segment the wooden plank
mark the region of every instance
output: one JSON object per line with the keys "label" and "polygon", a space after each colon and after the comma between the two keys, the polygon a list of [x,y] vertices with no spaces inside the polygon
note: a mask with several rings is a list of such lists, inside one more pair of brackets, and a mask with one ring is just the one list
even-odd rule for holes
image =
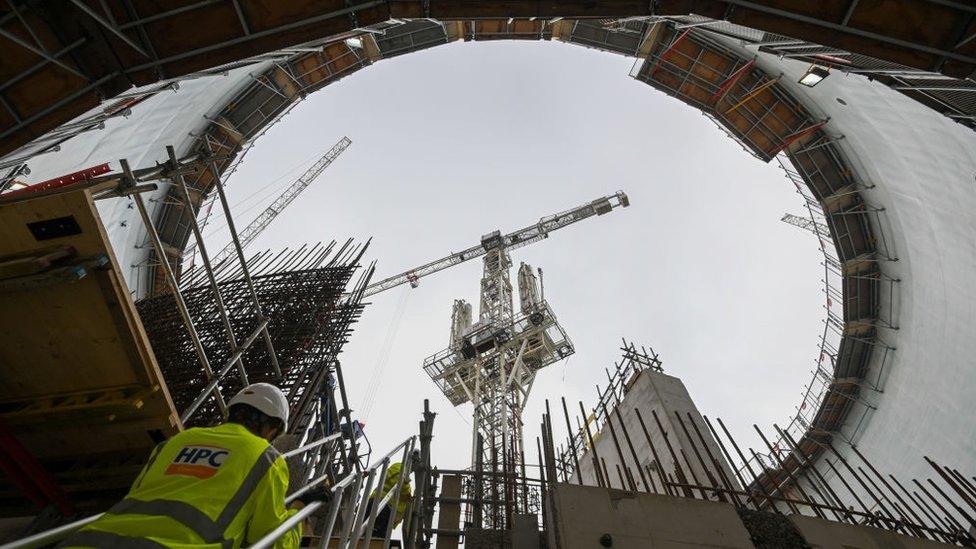
{"label": "wooden plank", "polygon": [[[438,521],[438,530],[447,531],[455,531],[459,529],[460,523],[460,504],[455,501],[461,497],[461,479],[459,475],[448,475],[441,477],[440,498],[453,498],[454,503],[441,502],[439,506]],[[436,549],[457,549],[459,544],[459,536],[444,534],[437,534]]]}

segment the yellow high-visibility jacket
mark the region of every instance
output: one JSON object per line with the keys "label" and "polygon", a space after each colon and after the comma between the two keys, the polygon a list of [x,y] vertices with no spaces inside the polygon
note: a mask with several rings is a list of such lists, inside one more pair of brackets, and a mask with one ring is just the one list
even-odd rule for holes
{"label": "yellow high-visibility jacket", "polygon": [[[227,423],[213,428],[192,428],[182,432],[156,447],[125,499],[65,542],[68,547],[108,547],[157,548],[163,547],[232,548],[256,541],[271,531],[297,511],[285,509],[284,499],[288,486],[288,468],[283,457],[265,440],[255,435],[239,424]],[[298,547],[301,539],[301,526],[281,538],[276,547]]]}
{"label": "yellow high-visibility jacket", "polygon": [[[375,490],[371,493],[371,498],[375,499],[377,502],[386,496],[389,492],[393,490],[400,480],[402,465],[400,462],[395,462],[388,467],[382,487]],[[409,477],[404,482],[400,495],[393,524],[395,526],[399,524],[402,520],[408,504],[412,497],[411,487]],[[392,506],[393,502],[391,498],[388,505]]]}

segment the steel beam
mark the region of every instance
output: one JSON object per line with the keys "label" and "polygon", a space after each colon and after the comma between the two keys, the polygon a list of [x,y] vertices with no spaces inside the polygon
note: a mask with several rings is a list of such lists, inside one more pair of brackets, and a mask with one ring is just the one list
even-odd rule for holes
{"label": "steel beam", "polygon": [[151,68],[164,64],[205,53],[272,35],[342,16],[360,10],[387,4],[386,0],[372,0],[342,9],[329,12],[276,27],[257,32],[244,36],[178,54],[126,69],[126,73],[132,73]]}
{"label": "steel beam", "polygon": [[[277,379],[282,379],[282,374],[270,335],[267,329],[267,323],[262,311],[261,307],[247,264],[224,190],[220,174],[215,162],[211,159],[209,164],[221,205],[236,253],[241,265],[242,273],[252,299],[254,309],[259,322],[264,321],[264,327],[261,332],[267,348],[272,366]],[[204,140],[209,154],[214,154],[208,140]]]}
{"label": "steel beam", "polygon": [[[145,226],[151,243],[163,269],[167,281],[172,289],[175,303],[192,342],[199,361],[207,378],[214,385],[200,395],[204,398],[212,391],[222,413],[226,414],[227,407],[216,383],[213,371],[181,292],[171,265],[160,238],[148,213],[141,195],[137,193],[132,196]],[[130,185],[134,185],[136,180],[126,159],[121,159],[120,162],[126,181]]]}
{"label": "steel beam", "polygon": [[71,0],[74,5],[98,23],[104,27],[144,57],[151,58],[143,49],[127,36],[119,30],[116,26],[102,18],[99,14],[86,5],[82,0]]}
{"label": "steel beam", "polygon": [[[230,348],[232,354],[236,354],[238,350],[236,338],[218,285],[214,274],[199,225],[197,221],[192,202],[185,179],[178,169],[179,163],[173,147],[168,145],[166,148],[169,160],[175,172],[173,182],[180,191],[184,200],[184,206],[188,211],[192,231],[197,244],[210,286],[213,293],[215,302],[226,331]],[[243,386],[247,386],[249,383],[242,359],[239,355],[236,362],[239,377]]]}

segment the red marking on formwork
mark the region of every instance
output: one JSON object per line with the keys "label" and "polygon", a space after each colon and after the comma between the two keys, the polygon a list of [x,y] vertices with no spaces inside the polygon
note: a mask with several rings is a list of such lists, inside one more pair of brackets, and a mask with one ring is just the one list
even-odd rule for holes
{"label": "red marking on formwork", "polygon": [[827,122],[825,119],[824,121],[814,124],[800,131],[789,136],[779,145],[767,153],[770,157],[774,156],[786,148],[791,144],[804,137],[823,127]]}
{"label": "red marking on formwork", "polygon": [[99,175],[105,174],[111,170],[108,163],[99,165],[75,172],[56,178],[37,183],[20,189],[3,194],[1,198],[7,198],[54,189],[66,186],[82,181],[89,180]]}
{"label": "red marking on formwork", "polygon": [[156,94],[154,93],[144,95],[127,99],[121,100],[110,105],[103,110],[104,114],[113,115],[137,104]]}
{"label": "red marking on formwork", "polygon": [[741,67],[726,79],[715,94],[713,94],[709,100],[709,103],[717,103],[728,91],[755,63],[755,59],[751,59],[748,63]]}
{"label": "red marking on formwork", "polygon": [[64,492],[50,473],[41,464],[19,441],[7,427],[4,422],[0,419],[0,467],[14,483],[18,485],[23,494],[30,499],[41,508],[48,504],[53,503],[64,516],[72,515],[74,511]]}
{"label": "red marking on formwork", "polygon": [[690,27],[684,31],[658,58],[649,75],[653,77],[654,75],[660,67],[662,63],[670,54],[688,35],[691,31]]}
{"label": "red marking on formwork", "polygon": [[817,59],[833,63],[847,65],[853,65],[852,61],[842,58],[824,54],[817,54],[810,57],[816,59]]}

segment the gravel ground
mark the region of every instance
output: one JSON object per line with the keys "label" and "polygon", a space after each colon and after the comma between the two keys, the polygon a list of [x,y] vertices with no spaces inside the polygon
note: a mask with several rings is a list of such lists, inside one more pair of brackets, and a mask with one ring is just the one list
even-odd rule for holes
{"label": "gravel ground", "polygon": [[757,549],[811,549],[811,547],[804,539],[789,520],[782,515],[771,513],[747,510],[740,510],[739,514]]}

